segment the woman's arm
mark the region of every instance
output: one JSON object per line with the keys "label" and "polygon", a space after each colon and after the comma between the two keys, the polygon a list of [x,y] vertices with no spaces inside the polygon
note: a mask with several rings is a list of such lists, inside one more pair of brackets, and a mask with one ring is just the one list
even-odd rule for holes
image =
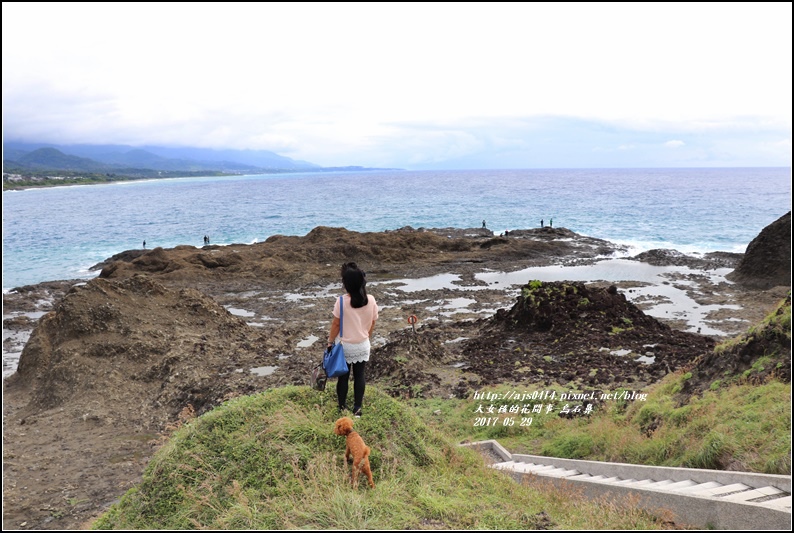
{"label": "woman's arm", "polygon": [[335,340],[339,333],[340,327],[340,321],[338,317],[333,317],[329,334],[328,346],[334,344]]}

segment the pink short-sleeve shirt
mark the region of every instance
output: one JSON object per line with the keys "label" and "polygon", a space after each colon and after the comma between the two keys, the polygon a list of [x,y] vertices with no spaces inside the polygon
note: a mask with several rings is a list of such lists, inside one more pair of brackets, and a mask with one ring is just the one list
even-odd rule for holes
{"label": "pink short-sleeve shirt", "polygon": [[[344,334],[341,338],[342,341],[348,343],[361,343],[369,338],[369,331],[372,324],[378,317],[378,307],[373,295],[367,295],[368,299],[368,303],[363,307],[356,309],[351,306],[349,293],[343,296],[344,308],[344,312],[342,330]],[[339,318],[340,314],[339,303],[339,299],[336,297],[333,313],[334,317]]]}

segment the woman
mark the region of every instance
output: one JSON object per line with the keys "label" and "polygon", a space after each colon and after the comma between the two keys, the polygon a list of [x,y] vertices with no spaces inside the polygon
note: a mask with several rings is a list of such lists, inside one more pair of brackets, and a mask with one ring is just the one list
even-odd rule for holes
{"label": "woman", "polygon": [[[343,307],[342,341],[346,361],[353,372],[354,382],[354,397],[353,414],[356,418],[361,416],[365,384],[365,367],[370,355],[370,339],[378,314],[378,308],[375,300],[371,295],[367,295],[365,288],[366,280],[365,273],[354,263],[350,262],[343,265],[341,271],[343,285],[346,292],[342,299]],[[347,409],[346,402],[350,372],[339,377],[337,383],[337,396],[340,412]],[[328,346],[332,346],[340,331],[340,313],[339,300],[337,297],[333,311],[333,318],[329,335]]]}

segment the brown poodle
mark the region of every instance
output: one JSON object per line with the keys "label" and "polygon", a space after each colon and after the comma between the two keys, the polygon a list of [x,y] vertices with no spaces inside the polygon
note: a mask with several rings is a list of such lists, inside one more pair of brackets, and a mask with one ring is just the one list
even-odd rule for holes
{"label": "brown poodle", "polygon": [[336,420],[334,431],[337,435],[346,436],[346,444],[345,461],[349,461],[351,454],[353,458],[351,478],[353,489],[357,488],[359,474],[363,472],[367,476],[370,487],[375,488],[368,458],[370,451],[370,447],[366,446],[363,440],[357,432],[353,431],[353,420],[348,417],[343,417]]}

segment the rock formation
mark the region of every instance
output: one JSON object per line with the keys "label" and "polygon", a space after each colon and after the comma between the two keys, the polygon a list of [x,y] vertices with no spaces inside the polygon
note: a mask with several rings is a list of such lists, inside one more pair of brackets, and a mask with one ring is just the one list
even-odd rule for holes
{"label": "rock formation", "polygon": [[784,215],[763,229],[757,237],[750,242],[743,257],[734,271],[725,278],[750,288],[763,290],[778,286],[791,286],[791,211]]}

